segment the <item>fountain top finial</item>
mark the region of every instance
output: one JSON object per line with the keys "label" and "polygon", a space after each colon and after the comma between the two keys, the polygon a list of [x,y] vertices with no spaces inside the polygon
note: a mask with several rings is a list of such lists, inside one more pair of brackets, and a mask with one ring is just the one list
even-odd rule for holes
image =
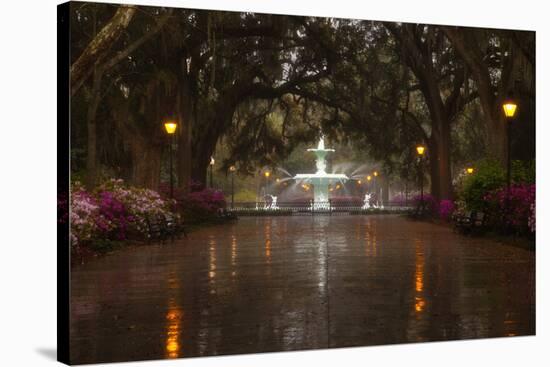
{"label": "fountain top finial", "polygon": [[321,135],[318,145],[318,150],[324,150],[325,148],[324,140],[324,136],[322,135]]}
{"label": "fountain top finial", "polygon": [[329,149],[325,148],[324,137],[322,134],[319,140],[318,145],[316,148],[313,148],[307,149],[307,151],[316,152],[316,154],[319,154],[323,152],[334,152],[334,149]]}

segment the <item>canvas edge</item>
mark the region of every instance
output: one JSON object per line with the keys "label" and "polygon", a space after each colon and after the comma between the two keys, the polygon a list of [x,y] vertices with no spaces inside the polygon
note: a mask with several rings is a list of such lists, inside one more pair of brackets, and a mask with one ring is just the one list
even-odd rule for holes
{"label": "canvas edge", "polygon": [[[70,1],[57,5],[57,195],[64,195],[67,201],[67,210],[70,206],[69,201],[70,148],[70,87],[69,83],[70,65]],[[57,233],[57,361],[70,365],[69,327],[70,313],[70,262],[69,239],[69,221],[68,216],[65,221],[60,221],[60,214],[58,210]]]}

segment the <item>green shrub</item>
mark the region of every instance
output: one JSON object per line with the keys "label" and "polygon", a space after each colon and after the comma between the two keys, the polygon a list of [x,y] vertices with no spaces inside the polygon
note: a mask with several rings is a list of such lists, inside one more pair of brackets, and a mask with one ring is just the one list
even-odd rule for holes
{"label": "green shrub", "polygon": [[523,161],[515,160],[511,162],[512,164],[512,168],[511,177],[512,181],[517,184],[535,184],[535,160],[527,161]]}
{"label": "green shrub", "polygon": [[[487,209],[487,202],[485,198],[488,193],[506,186],[506,170],[500,165],[498,161],[488,159],[478,162],[475,166],[475,172],[471,175],[465,175],[459,186],[458,194],[459,200],[463,201],[467,210],[483,210]],[[512,184],[533,184],[535,181],[535,160],[531,161],[512,161],[511,168],[511,178]]]}
{"label": "green shrub", "polygon": [[486,205],[484,198],[487,193],[497,189],[505,185],[506,181],[506,174],[500,163],[494,160],[485,160],[478,162],[475,166],[475,173],[471,175],[467,175],[462,182],[461,188],[459,190],[459,198],[464,202],[467,209],[470,210],[483,210]]}

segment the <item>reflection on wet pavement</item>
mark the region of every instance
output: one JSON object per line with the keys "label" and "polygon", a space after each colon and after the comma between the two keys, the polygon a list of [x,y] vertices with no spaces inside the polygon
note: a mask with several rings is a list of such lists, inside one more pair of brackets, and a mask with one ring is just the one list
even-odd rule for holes
{"label": "reflection on wet pavement", "polygon": [[323,216],[242,218],[236,223],[205,228],[173,243],[128,249],[75,268],[72,273],[71,341],[72,363],[83,363],[199,356],[459,339],[535,334],[535,256],[532,252],[483,239],[466,237],[453,233],[449,228],[387,215],[383,216]]}

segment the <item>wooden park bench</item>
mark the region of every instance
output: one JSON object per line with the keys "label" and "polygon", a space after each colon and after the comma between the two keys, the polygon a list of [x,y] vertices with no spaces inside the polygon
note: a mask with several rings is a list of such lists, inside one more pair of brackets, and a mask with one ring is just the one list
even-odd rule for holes
{"label": "wooden park bench", "polygon": [[234,212],[228,211],[228,210],[224,208],[221,208],[217,211],[217,215],[219,219],[226,220],[237,220],[238,218],[238,217]]}
{"label": "wooden park bench", "polygon": [[177,238],[182,234],[186,237],[187,237],[187,233],[186,233],[184,224],[182,219],[172,216],[167,217],[169,218],[165,218],[166,222],[166,228],[167,234],[171,239]]}
{"label": "wooden park bench", "polygon": [[430,213],[426,203],[420,203],[409,212],[409,216],[415,219],[427,217]]}
{"label": "wooden park bench", "polygon": [[482,211],[468,211],[462,214],[453,215],[453,221],[456,229],[464,233],[479,233],[486,229],[486,214]]}
{"label": "wooden park bench", "polygon": [[172,216],[155,215],[146,218],[147,230],[147,241],[161,241],[163,242],[168,239],[174,240],[174,239],[179,237],[182,233],[186,238],[187,236],[186,232],[182,221]]}

